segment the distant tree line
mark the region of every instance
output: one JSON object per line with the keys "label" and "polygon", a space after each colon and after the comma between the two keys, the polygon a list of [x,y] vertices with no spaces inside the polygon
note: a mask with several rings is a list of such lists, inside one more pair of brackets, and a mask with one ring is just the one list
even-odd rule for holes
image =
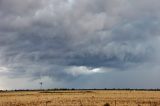
{"label": "distant tree line", "polygon": [[118,90],[125,91],[123,90],[134,91],[160,91],[160,89],[159,88],[155,89],[138,89],[124,88],[125,89],[119,88],[107,88],[99,89],[95,88],[91,89],[84,89],[70,88],[54,88],[52,89],[22,89],[8,90],[0,90],[0,92],[9,92],[22,91],[66,91],[79,90]]}

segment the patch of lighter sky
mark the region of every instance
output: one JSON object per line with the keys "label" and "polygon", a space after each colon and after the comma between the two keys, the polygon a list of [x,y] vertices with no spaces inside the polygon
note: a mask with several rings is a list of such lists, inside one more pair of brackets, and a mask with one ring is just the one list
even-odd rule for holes
{"label": "patch of lighter sky", "polygon": [[69,3],[72,4],[74,3],[74,0],[68,0]]}
{"label": "patch of lighter sky", "polygon": [[9,69],[6,67],[0,66],[0,72],[8,72]]}
{"label": "patch of lighter sky", "polygon": [[83,66],[73,66],[67,69],[66,70],[67,73],[72,75],[75,76],[82,75],[93,74],[98,73],[109,72],[113,69],[101,68],[94,68]]}

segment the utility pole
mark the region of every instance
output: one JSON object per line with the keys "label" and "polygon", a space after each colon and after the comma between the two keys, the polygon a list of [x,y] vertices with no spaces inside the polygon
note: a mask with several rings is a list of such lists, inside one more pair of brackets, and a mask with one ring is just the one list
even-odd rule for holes
{"label": "utility pole", "polygon": [[42,90],[43,86],[43,82],[38,83],[40,84],[40,90]]}

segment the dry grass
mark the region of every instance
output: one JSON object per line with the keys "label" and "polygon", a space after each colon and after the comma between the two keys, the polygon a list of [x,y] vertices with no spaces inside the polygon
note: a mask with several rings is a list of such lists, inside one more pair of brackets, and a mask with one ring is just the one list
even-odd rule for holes
{"label": "dry grass", "polygon": [[99,91],[94,90],[92,91],[60,91],[40,92],[36,91],[30,92],[32,91],[26,92],[6,92],[0,93],[0,106],[160,106],[160,92],[158,91]]}

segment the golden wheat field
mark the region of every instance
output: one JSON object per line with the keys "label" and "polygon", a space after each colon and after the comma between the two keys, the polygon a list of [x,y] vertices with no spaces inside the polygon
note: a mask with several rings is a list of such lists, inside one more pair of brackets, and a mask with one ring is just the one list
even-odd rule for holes
{"label": "golden wheat field", "polygon": [[73,91],[72,90],[68,91],[28,91],[8,92],[1,92],[0,95],[0,106],[160,106],[160,91],[121,91],[115,90],[117,91],[105,90],[77,90]]}

